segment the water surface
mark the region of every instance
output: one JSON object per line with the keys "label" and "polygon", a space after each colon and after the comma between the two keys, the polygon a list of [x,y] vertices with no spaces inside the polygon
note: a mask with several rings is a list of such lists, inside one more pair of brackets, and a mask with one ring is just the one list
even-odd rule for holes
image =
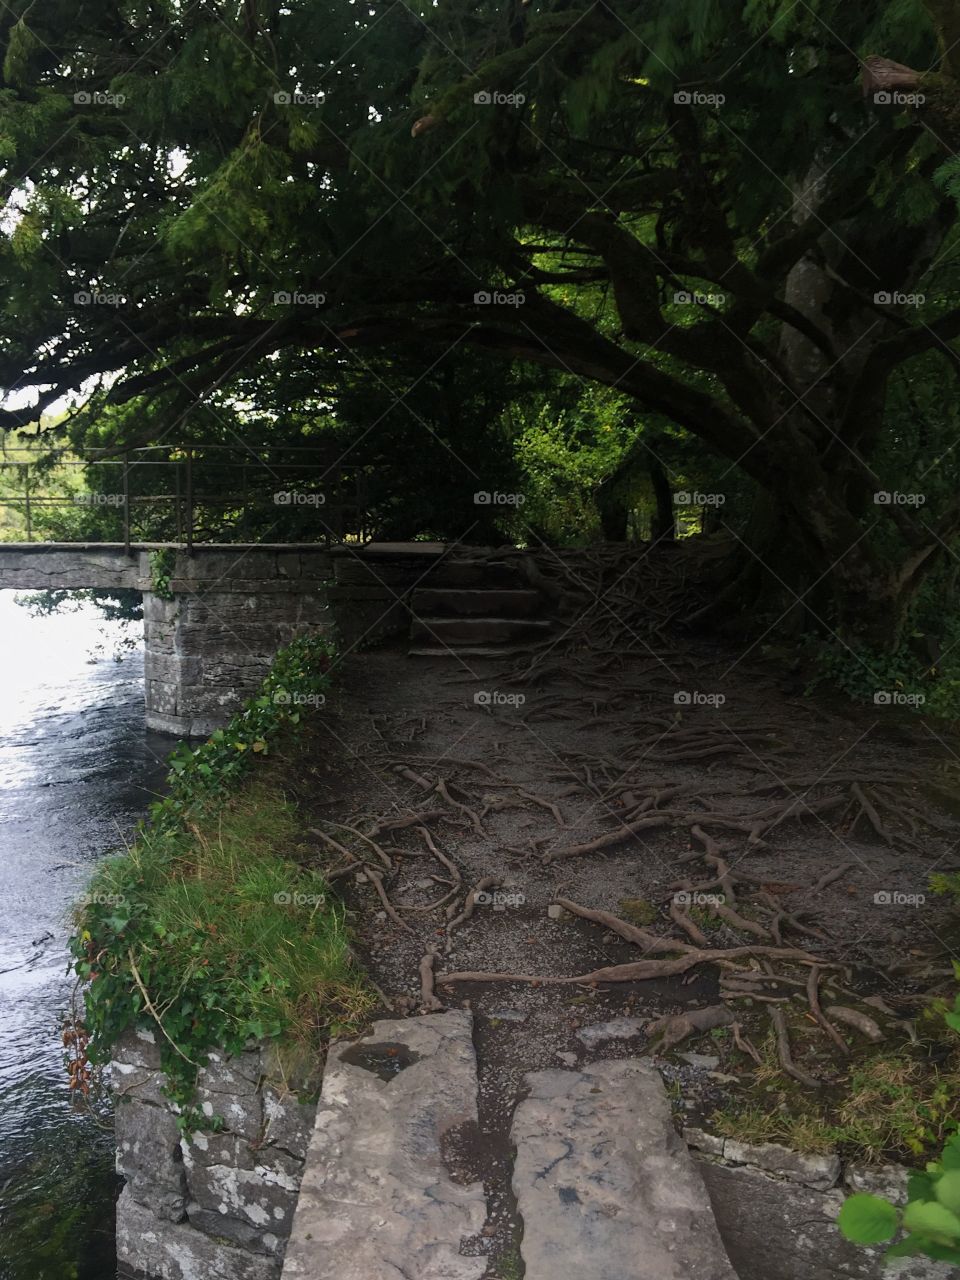
{"label": "water surface", "polygon": [[12,591],[0,591],[0,1280],[106,1280],[115,1273],[113,1223],[115,1184],[109,1111],[80,1105],[67,1090],[60,1034],[75,986],[66,972],[70,909],[98,858],[122,844],[162,784],[172,740],[144,729],[141,645],[116,662],[114,654],[127,631],[119,624],[106,624],[92,605],[72,614],[35,619],[16,603]]}

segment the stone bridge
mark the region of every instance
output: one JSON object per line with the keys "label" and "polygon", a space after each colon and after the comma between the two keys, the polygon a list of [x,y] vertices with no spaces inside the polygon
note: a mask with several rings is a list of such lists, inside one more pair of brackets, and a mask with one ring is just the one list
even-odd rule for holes
{"label": "stone bridge", "polygon": [[[259,686],[278,649],[303,632],[332,628],[327,584],[332,575],[331,548],[316,544],[196,544],[189,552],[180,544],[115,544],[111,543],[0,543],[0,589],[37,590],[133,589],[143,595],[145,658],[145,705],[147,727],[180,736],[205,736],[224,723]],[[158,593],[151,564],[153,552],[166,552],[171,564],[168,584]]]}

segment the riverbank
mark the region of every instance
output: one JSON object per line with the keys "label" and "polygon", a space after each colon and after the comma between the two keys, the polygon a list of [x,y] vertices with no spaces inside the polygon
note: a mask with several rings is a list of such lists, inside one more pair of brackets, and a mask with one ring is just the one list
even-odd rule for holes
{"label": "riverbank", "polygon": [[[386,1015],[466,1008],[472,1012],[479,1081],[479,1132],[464,1171],[484,1182],[490,1218],[478,1243],[493,1277],[509,1274],[522,1233],[510,1189],[510,1122],[529,1071],[580,1067],[607,1059],[652,1056],[669,1082],[678,1114],[740,1138],[782,1137],[798,1148],[837,1150],[848,1159],[922,1161],[956,1119],[956,1054],[941,1022],[920,1018],[932,992],[953,987],[948,962],[956,925],[949,901],[928,893],[931,872],[950,870],[958,819],[937,805],[951,749],[920,720],[800,698],[763,662],[744,667],[721,647],[679,640],[664,664],[639,655],[601,661],[527,663],[489,659],[411,660],[399,645],[366,652],[338,665],[336,690],[285,759],[247,750],[259,739],[229,730],[234,749],[256,763],[254,790],[220,802],[164,864],[187,882],[216,840],[230,863],[258,863],[258,841],[245,850],[243,828],[253,811],[268,828],[266,857],[278,854],[310,880],[287,892],[312,914],[332,880],[344,897],[356,948]],[[210,1041],[210,1025],[183,1019],[139,964],[125,972],[128,995],[144,985],[141,1027],[164,1027],[157,1048],[183,1077],[175,1057]],[[202,910],[193,923],[196,962],[187,969],[193,995],[204,991],[203,962],[226,963]],[[350,1036],[365,1019],[356,1005],[313,1017],[315,1061],[328,1035]],[[232,1158],[253,1159],[264,1135],[228,1131],[230,1152],[215,1167],[223,1178]],[[183,1113],[184,1152],[218,1113],[214,1104],[203,1121]],[[297,949],[310,936],[310,913],[281,944]],[[290,1030],[289,1008],[283,1025],[245,1023],[247,1036]],[[711,699],[676,698],[678,689],[711,689]],[[123,917],[111,924],[117,943],[128,941]],[[283,797],[260,790],[274,771]],[[758,1133],[758,1109],[778,1124]],[[138,893],[134,860],[120,863]]]}

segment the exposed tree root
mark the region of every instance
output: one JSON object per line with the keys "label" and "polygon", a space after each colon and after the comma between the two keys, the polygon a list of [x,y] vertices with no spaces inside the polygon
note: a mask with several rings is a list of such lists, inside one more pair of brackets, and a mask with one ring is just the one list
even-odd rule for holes
{"label": "exposed tree root", "polygon": [[434,965],[437,958],[435,952],[427,952],[420,961],[419,969],[421,990],[420,1009],[422,1013],[429,1013],[443,1010],[445,1006],[435,993]]}
{"label": "exposed tree root", "polygon": [[600,836],[586,843],[555,849],[544,855],[543,862],[548,863],[562,859],[592,853],[621,843],[625,840],[644,831],[662,827],[669,824],[669,818],[665,816],[652,816],[632,823],[624,824],[618,829]]}
{"label": "exposed tree root", "polygon": [[770,1007],[769,1016],[775,1029],[778,1054],[782,1068],[789,1075],[808,1088],[819,1089],[822,1084],[817,1078],[798,1066],[793,1060],[792,1055],[785,1015],[779,1007]]}
{"label": "exposed tree root", "polygon": [[873,1042],[878,1042],[884,1039],[884,1033],[873,1018],[857,1010],[844,1006],[832,1005],[827,1008],[826,1012],[832,1018],[852,1027]]}
{"label": "exposed tree root", "polygon": [[662,1052],[666,1052],[680,1043],[689,1036],[723,1026],[731,1025],[735,1020],[733,1013],[723,1005],[716,1005],[659,1018],[646,1025],[645,1032],[648,1038],[658,1040],[657,1049]]}
{"label": "exposed tree root", "polygon": [[374,887],[388,916],[405,931],[412,934],[415,932],[400,916],[392,904],[383,886],[381,874],[371,867],[367,867],[365,873]]}
{"label": "exposed tree root", "polygon": [[845,1055],[849,1055],[850,1051],[849,1047],[844,1039],[822,1011],[819,1000],[819,983],[821,970],[818,966],[813,966],[808,976],[807,987],[807,994],[811,1012],[816,1021]]}

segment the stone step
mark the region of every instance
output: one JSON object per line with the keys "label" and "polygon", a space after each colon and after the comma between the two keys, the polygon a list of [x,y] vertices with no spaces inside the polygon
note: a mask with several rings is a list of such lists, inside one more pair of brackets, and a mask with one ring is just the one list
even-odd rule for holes
{"label": "stone step", "polygon": [[542,611],[543,603],[539,593],[533,590],[513,589],[477,589],[428,587],[416,589],[412,594],[410,605],[414,613],[421,616],[473,616],[530,617]]}
{"label": "stone step", "polygon": [[328,1056],[319,1105],[282,1274],[284,1280],[478,1280],[487,1271],[486,1258],[460,1254],[462,1241],[481,1232],[488,1215],[482,1183],[454,1183],[444,1161],[445,1144],[459,1127],[477,1124],[477,1069],[472,1037],[472,1014],[457,1010],[412,1019],[381,1021],[358,1042],[332,1045]]}
{"label": "stone step", "polygon": [[432,659],[436,658],[448,660],[454,658],[500,659],[529,654],[534,651],[534,646],[520,644],[507,646],[497,645],[457,646],[426,646],[410,648],[407,656]]}
{"label": "stone step", "polygon": [[424,578],[423,586],[468,589],[523,589],[527,587],[527,580],[516,565],[505,562],[495,562],[460,560],[452,555],[432,566],[428,576]]}
{"label": "stone step", "polygon": [[454,645],[462,643],[479,645],[504,642],[548,633],[551,627],[550,621],[529,618],[473,617],[424,618],[414,616],[411,625],[411,640],[431,640]]}
{"label": "stone step", "polygon": [[525,1076],[530,1095],[516,1108],[511,1133],[517,1151],[512,1185],[524,1227],[521,1248],[526,1280],[691,1280],[738,1280],[722,1244],[702,1177],[672,1123],[668,1098],[658,1071],[646,1062],[630,1059],[592,1064],[581,1071],[543,1070]]}

